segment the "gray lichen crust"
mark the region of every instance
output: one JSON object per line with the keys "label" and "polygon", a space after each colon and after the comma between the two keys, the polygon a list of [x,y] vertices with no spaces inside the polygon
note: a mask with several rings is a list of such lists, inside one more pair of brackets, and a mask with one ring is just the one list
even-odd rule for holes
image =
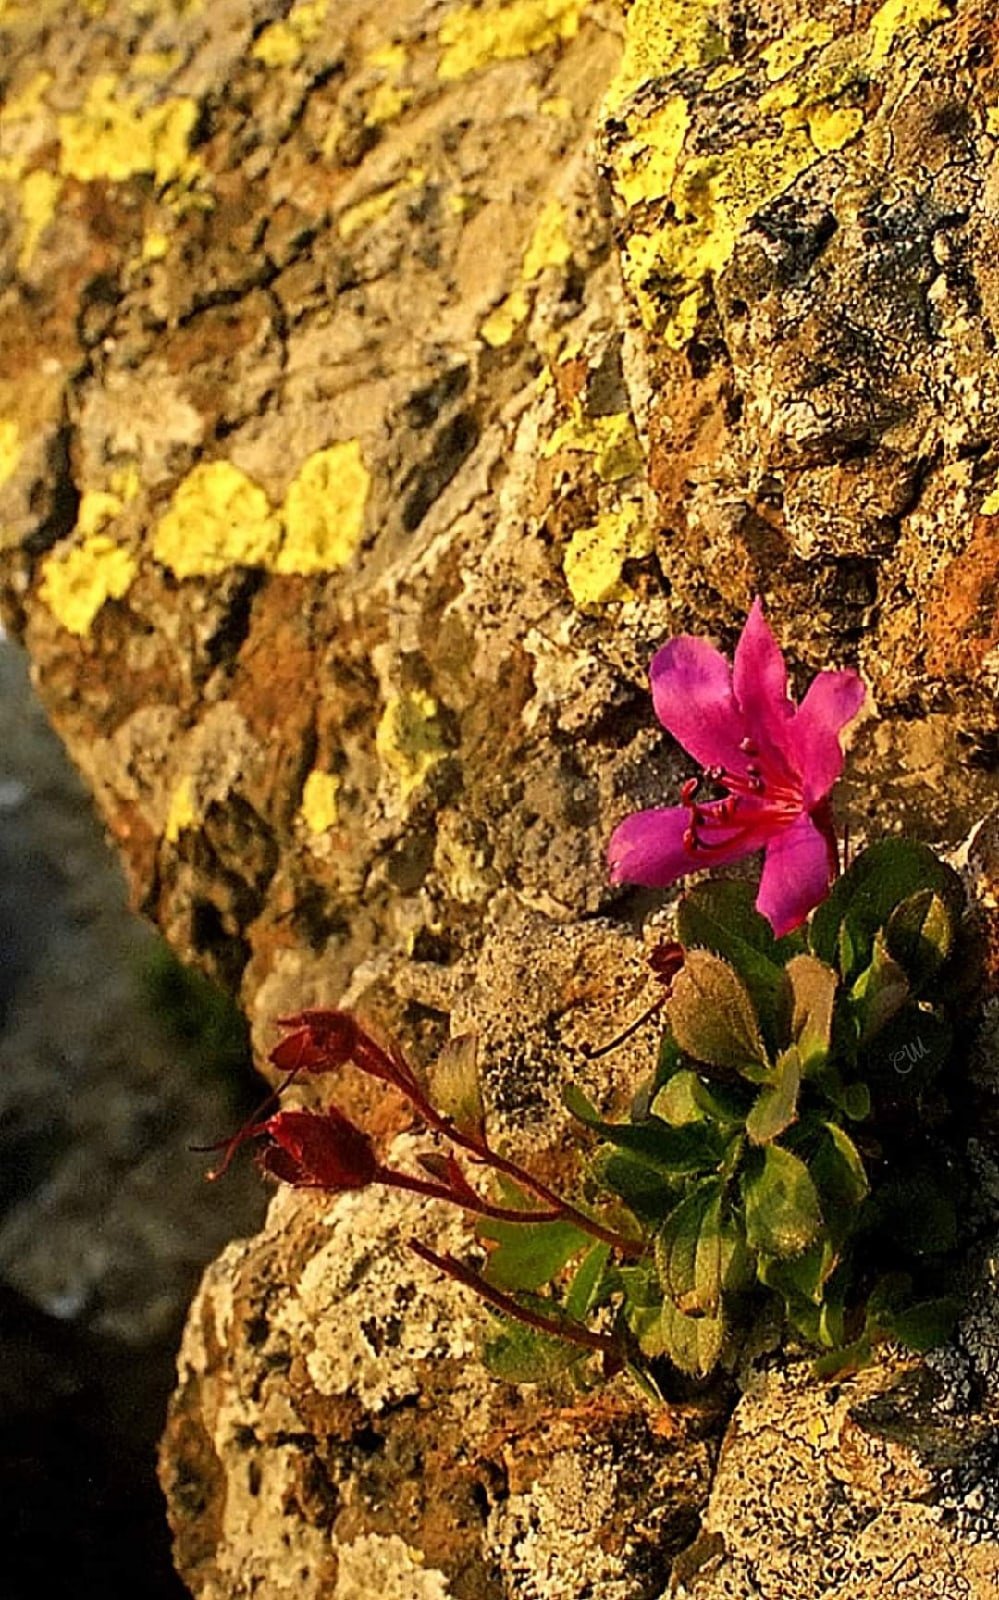
{"label": "gray lichen crust", "polygon": [[[413,1196],[366,1191],[328,1202],[286,1191],[276,1198],[261,1236],[230,1248],[208,1272],[189,1320],[164,1450],[163,1479],[175,1520],[179,1567],[195,1594],[212,1599],[248,1590],[278,1595],[291,1577],[303,1600],[356,1600],[377,1590],[404,1600],[575,1600],[582,1582],[617,1600],[650,1600],[661,1590],[671,1556],[690,1538],[710,1473],[712,1451],[679,1424],[668,1429],[618,1385],[600,1395],[526,1395],[490,1379],[474,1356],[485,1315],[467,1292],[423,1266],[406,1247],[415,1232],[439,1249],[468,1250],[462,1221],[431,1215]],[[412,1159],[411,1141],[403,1138],[392,1149],[396,1165]]]}

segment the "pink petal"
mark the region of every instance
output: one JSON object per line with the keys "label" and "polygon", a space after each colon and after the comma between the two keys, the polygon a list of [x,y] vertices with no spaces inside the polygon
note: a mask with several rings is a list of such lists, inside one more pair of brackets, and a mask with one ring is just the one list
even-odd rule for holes
{"label": "pink petal", "polygon": [[826,895],[835,870],[827,838],[806,813],[773,835],[767,845],[765,860],[755,908],[769,920],[776,935],[781,937],[803,923],[809,913]]}
{"label": "pink petal", "polygon": [[799,777],[790,730],[793,722],[795,708],[787,693],[787,670],[784,657],[764,617],[761,599],[756,597],[734,653],[733,684],[735,696],[743,715],[747,733],[759,747],[763,766],[777,767],[783,780]]}
{"label": "pink petal", "polygon": [[684,634],[670,641],[652,657],[650,672],[654,708],[661,723],[696,761],[704,767],[720,766],[733,773],[745,775],[747,758],[739,746],[748,731],[733,694],[731,669],[725,657],[706,641]]}
{"label": "pink petal", "polygon": [[794,721],[793,738],[804,783],[804,798],[807,806],[813,806],[831,790],[843,767],[843,755],[838,736],[841,729],[856,716],[866,696],[865,686],[855,672],[847,671],[823,672],[816,676],[805,695]]}
{"label": "pink petal", "polygon": [[650,887],[665,887],[692,872],[733,862],[763,847],[771,833],[765,819],[761,822],[755,811],[744,818],[737,807],[733,819],[719,823],[719,812],[723,802],[717,801],[699,807],[702,820],[697,831],[705,846],[690,852],[684,845],[684,837],[691,824],[690,811],[685,807],[651,809],[628,816],[615,830],[607,848],[612,883],[630,882]]}

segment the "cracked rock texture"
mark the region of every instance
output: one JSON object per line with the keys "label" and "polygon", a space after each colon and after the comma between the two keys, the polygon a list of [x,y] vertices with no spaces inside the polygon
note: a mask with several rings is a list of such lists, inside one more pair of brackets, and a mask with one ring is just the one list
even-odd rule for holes
{"label": "cracked rock texture", "polygon": [[[656,936],[659,897],[607,889],[603,846],[622,815],[667,796],[686,770],[656,731],[643,680],[648,657],[668,632],[692,628],[730,646],[752,596],[760,592],[796,669],[855,663],[873,691],[841,797],[854,837],[900,828],[948,846],[964,838],[994,797],[999,653],[998,71],[996,22],[983,0],[733,4],[699,0],[85,0],[0,0],[0,582],[7,621],[25,640],[50,714],[95,794],[140,904],[175,944],[238,991],[263,1051],[281,1012],[314,1003],[351,1003],[426,1060],[447,1033],[479,1028],[490,1109],[510,1141],[557,1172],[573,1164],[547,1116],[569,1074],[612,1103],[648,1062],[650,1028],[598,1075],[583,1053],[650,1000],[642,955]],[[181,1570],[197,1595],[356,1593],[372,1572],[386,1595],[654,1596],[707,1488],[703,1440],[644,1454],[626,1432],[653,1426],[611,1400],[606,1428],[546,1422],[546,1397],[510,1400],[453,1350],[457,1310],[432,1350],[421,1318],[419,1373],[391,1413],[325,1369],[315,1333],[354,1349],[357,1314],[335,1295],[328,1218],[312,1201],[281,1198],[259,1240],[220,1259],[193,1313],[164,1461]],[[961,1529],[930,1539],[909,1488],[884,1484],[939,1594]],[[520,1407],[535,1445],[513,1468],[493,1436]],[[404,1126],[399,1107],[343,1087],[386,1139]],[[460,1536],[441,1533],[441,1493],[467,1468]],[[381,1356],[386,1384],[416,1360],[401,1331]],[[400,1251],[389,1255],[402,1297],[432,1293]],[[712,1593],[763,1594],[732,1569]],[[855,1549],[840,1584],[862,1581]],[[580,1484],[604,1510],[588,1521]]]}

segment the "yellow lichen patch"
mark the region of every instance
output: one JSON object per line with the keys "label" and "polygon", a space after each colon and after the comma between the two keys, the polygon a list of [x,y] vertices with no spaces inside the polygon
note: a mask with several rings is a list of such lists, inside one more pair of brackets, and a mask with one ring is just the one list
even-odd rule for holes
{"label": "yellow lichen patch", "polygon": [[493,62],[527,57],[562,41],[576,37],[588,0],[486,0],[486,5],[460,5],[444,19],[437,36],[442,51],[437,74],[442,80],[451,81],[483,68]]}
{"label": "yellow lichen patch", "polygon": [[372,223],[387,215],[399,198],[422,185],[426,176],[425,170],[415,167],[410,169],[405,179],[349,207],[340,215],[337,225],[340,236],[346,243]]}
{"label": "yellow lichen patch", "polygon": [[620,66],[607,95],[607,106],[613,110],[620,106],[638,86],[651,79],[663,79],[685,68],[691,69],[727,59],[727,45],[718,23],[719,9],[716,0],[636,0],[628,14],[625,46]]}
{"label": "yellow lichen patch", "polygon": [[702,156],[685,164],[671,189],[677,219],[652,234],[635,233],[628,242],[624,260],[625,274],[636,296],[647,327],[655,326],[664,308],[647,286],[651,280],[672,285],[672,303],[663,332],[667,344],[680,349],[694,333],[703,283],[726,267],[741,229],[755,212],[787,190],[820,156],[805,127],[793,126],[780,138],[768,138],[737,146],[721,155]]}
{"label": "yellow lichen patch", "polygon": [[536,225],[523,259],[523,275],[525,282],[532,282],[548,267],[563,267],[571,258],[572,250],[567,234],[564,208],[557,199],[551,199],[544,207]]}
{"label": "yellow lichen patch", "polygon": [[325,833],[339,821],[338,792],[341,786],[341,779],[333,773],[313,771],[308,776],[304,784],[299,814],[308,832],[314,835]]}
{"label": "yellow lichen patch", "polygon": [[201,172],[201,163],[189,151],[189,142],[198,114],[197,103],[190,97],[175,97],[147,107],[121,91],[113,75],[105,74],[94,78],[82,110],[58,118],[61,143],[60,171],[83,182],[105,179],[120,182],[138,174],[152,173],[161,188],[173,183],[191,184]]}
{"label": "yellow lichen patch", "polygon": [[816,22],[808,18],[790,29],[779,38],[763,49],[762,54],[767,77],[772,82],[781,80],[794,70],[815,50],[828,44],[833,38],[832,26],[826,21]]}
{"label": "yellow lichen patch", "polygon": [[252,55],[269,67],[287,67],[297,65],[307,46],[321,35],[326,20],[328,0],[302,0],[285,19],[274,22],[265,28],[253,45]]}
{"label": "yellow lichen patch", "polygon": [[572,102],[566,95],[556,95],[547,98],[540,103],[539,109],[540,115],[557,120],[570,120],[573,115],[573,107]]}
{"label": "yellow lichen patch", "polygon": [[396,119],[405,109],[412,98],[412,91],[387,82],[378,85],[373,92],[367,106],[365,117],[365,121],[368,126],[381,126]]}
{"label": "yellow lichen patch", "polygon": [[195,826],[199,820],[198,811],[193,782],[190,776],[185,776],[180,780],[171,797],[164,827],[164,836],[169,843],[176,844],[182,832]]}
{"label": "yellow lichen patch", "polygon": [[830,109],[820,108],[808,116],[807,123],[810,138],[817,151],[824,154],[839,150],[859,135],[864,125],[864,112],[858,108]]}
{"label": "yellow lichen patch", "polygon": [[619,194],[628,207],[669,195],[676,173],[678,161],[689,125],[689,113],[685,100],[680,96],[675,96],[640,124],[640,132],[622,145],[618,153],[614,182]]}
{"label": "yellow lichen patch", "polygon": [[558,428],[542,449],[544,457],[549,458],[563,450],[593,454],[595,472],[605,482],[617,481],[643,470],[644,456],[630,414],[625,412],[604,416],[588,417],[576,401],[573,416]]}
{"label": "yellow lichen patch", "polygon": [[510,342],[516,331],[526,320],[529,310],[528,300],[523,290],[519,289],[514,291],[491,312],[482,323],[479,332],[482,339],[493,348],[504,346]]}
{"label": "yellow lichen patch", "polygon": [[164,259],[169,251],[170,243],[169,236],[160,229],[149,229],[143,236],[141,251],[141,258],[144,263],[152,263]]}
{"label": "yellow lichen patch", "polygon": [[92,535],[103,531],[106,526],[117,517],[123,508],[123,499],[117,494],[109,491],[89,490],[82,495],[77,518],[76,533],[86,539]]}
{"label": "yellow lichen patch", "polygon": [[22,453],[19,428],[17,421],[13,419],[0,419],[0,487],[10,479],[18,467]]}
{"label": "yellow lichen patch", "polygon": [[40,239],[54,217],[63,182],[61,178],[43,169],[38,169],[27,174],[20,184],[20,197],[23,225],[22,241],[18,257],[18,269],[23,272],[28,268]]}
{"label": "yellow lichen patch", "polygon": [[63,552],[50,554],[43,563],[40,590],[41,599],[65,629],[80,637],[85,636],[106,600],[122,598],[130,587],[138,571],[136,560],[130,553],[104,534],[97,533],[86,537],[82,543]]}
{"label": "yellow lichen patch", "polygon": [[999,487],[990,492],[980,507],[980,515],[991,516],[999,515]]}
{"label": "yellow lichen patch", "polygon": [[281,526],[264,491],[230,462],[218,461],[196,466],[176,489],[169,508],[158,523],[153,536],[153,555],[179,578],[215,576],[235,565],[271,565],[280,543]]}
{"label": "yellow lichen patch", "polygon": [[365,510],[371,481],[357,439],[338,443],[309,457],[289,487],[283,507],[284,536],[272,568],[278,573],[307,575],[343,568],[356,552],[362,536]]}
{"label": "yellow lichen patch", "polygon": [[878,68],[888,61],[898,35],[904,31],[927,28],[953,18],[953,6],[945,0],[886,0],[872,18],[868,32],[870,46],[868,58],[871,66]]}
{"label": "yellow lichen patch", "polygon": [[175,49],[142,52],[134,58],[131,70],[135,76],[151,78],[166,76],[180,64],[182,58],[180,50]]}
{"label": "yellow lichen patch", "polygon": [[564,553],[563,569],[574,603],[580,608],[633,599],[634,593],[622,578],[624,562],[649,556],[654,548],[654,539],[636,502],[626,502],[620,510],[601,514],[595,523],[579,529],[574,533]]}
{"label": "yellow lichen patch", "polygon": [[364,120],[368,126],[379,126],[396,119],[407,106],[412,98],[412,90],[400,87],[399,80],[407,65],[407,53],[403,44],[390,44],[370,52],[366,59],[366,64],[384,74],[384,80],[376,85],[368,101]]}
{"label": "yellow lichen patch", "polygon": [[38,116],[42,109],[45,95],[54,78],[52,72],[47,70],[39,70],[28,82],[20,92],[9,96],[0,108],[0,126],[20,120],[31,120]]}
{"label": "yellow lichen patch", "polygon": [[430,771],[445,755],[446,749],[439,720],[437,701],[423,690],[411,690],[389,700],[376,729],[376,749],[382,761],[397,774],[404,799],[420,786]]}
{"label": "yellow lichen patch", "polygon": [[990,134],[995,135],[999,134],[999,107],[990,107],[986,113],[986,131]]}

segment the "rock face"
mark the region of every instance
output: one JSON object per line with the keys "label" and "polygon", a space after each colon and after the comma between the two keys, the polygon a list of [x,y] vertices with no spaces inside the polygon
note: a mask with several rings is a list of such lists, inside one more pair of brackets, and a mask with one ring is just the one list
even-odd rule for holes
{"label": "rock face", "polygon": [[[728,642],[757,591],[798,668],[857,663],[873,689],[842,801],[855,835],[899,829],[952,844],[980,817],[994,788],[999,480],[995,21],[982,0],[734,7],[702,0],[296,0],[91,0],[0,4],[4,94],[0,164],[0,523],[5,611],[30,648],[51,715],[96,794],[142,905],[176,945],[238,988],[262,1047],[276,1014],[318,1001],[354,1003],[426,1057],[451,1029],[480,1028],[491,1109],[510,1139],[550,1163],[558,1084],[587,1070],[581,1049],[642,1009],[651,897],[608,891],[603,846],[619,817],[668,793],[682,768],[656,735],[643,682],[647,658],[666,633],[689,628]],[[384,1501],[421,1461],[428,1504],[404,1529],[303,1508],[297,1482],[326,1423],[264,1421],[259,1372],[236,1403],[267,1284],[295,1302],[290,1263],[322,1259],[323,1220],[307,1205],[282,1202],[248,1258],[222,1258],[193,1320],[166,1467],[183,1570],[198,1594],[235,1595],[256,1571],[271,1588],[329,1584],[340,1545],[339,1593],[382,1563],[385,1593],[532,1594],[515,1554],[576,1513],[511,1512],[504,1557],[437,1555],[431,1456],[408,1441]],[[308,1578],[278,1577],[278,1547],[262,1551],[224,1512],[238,1501],[238,1437],[286,1438],[265,1479]],[[290,1337],[267,1381],[277,1413],[295,1407],[288,1364],[305,1360]],[[640,1566],[589,1579],[600,1594],[654,1594]],[[613,1061],[622,1089],[648,1059],[649,1030]],[[332,1472],[337,1505],[363,1474],[355,1443]],[[503,1521],[489,1481],[476,1499],[481,1530]],[[386,1136],[401,1126],[397,1109],[369,1107]],[[229,1327],[226,1342],[198,1332],[206,1316]]]}

